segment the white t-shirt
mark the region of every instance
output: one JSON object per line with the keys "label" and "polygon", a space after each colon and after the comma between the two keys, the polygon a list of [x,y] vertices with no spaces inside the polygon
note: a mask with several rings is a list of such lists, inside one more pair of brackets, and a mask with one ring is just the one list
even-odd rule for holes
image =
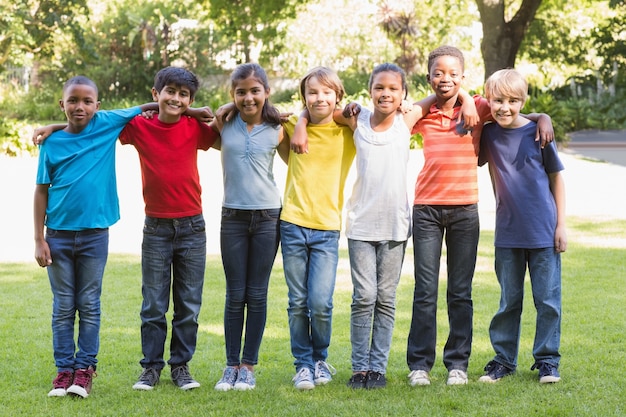
{"label": "white t-shirt", "polygon": [[371,111],[363,108],[358,117],[357,128],[354,133],[357,175],[352,194],[347,204],[346,235],[349,239],[367,241],[406,241],[411,234],[411,214],[407,190],[407,167],[409,155],[410,132],[405,123],[401,114],[396,115],[392,127],[382,132],[373,131],[370,123]]}

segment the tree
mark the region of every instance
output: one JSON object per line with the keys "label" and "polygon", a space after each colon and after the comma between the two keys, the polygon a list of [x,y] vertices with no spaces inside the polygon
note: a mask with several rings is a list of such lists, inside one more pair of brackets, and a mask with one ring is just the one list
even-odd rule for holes
{"label": "tree", "polygon": [[483,38],[481,42],[481,50],[485,67],[485,80],[493,73],[500,69],[515,66],[516,58],[522,42],[542,0],[523,0],[519,8],[510,20],[506,20],[505,13],[509,11],[505,4],[505,0],[476,0],[481,19],[483,31]]}

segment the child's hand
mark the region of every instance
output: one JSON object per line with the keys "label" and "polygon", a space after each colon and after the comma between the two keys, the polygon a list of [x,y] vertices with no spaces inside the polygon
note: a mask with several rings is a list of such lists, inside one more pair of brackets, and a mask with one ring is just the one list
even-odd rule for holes
{"label": "child's hand", "polygon": [[141,116],[146,119],[152,119],[156,113],[157,115],[158,113],[158,111],[154,110],[146,110],[141,113]]}
{"label": "child's hand", "polygon": [[224,123],[230,121],[235,114],[235,108],[236,110],[235,104],[231,102],[220,106],[216,112],[216,117],[220,119]]}
{"label": "child's hand", "polygon": [[342,113],[343,117],[348,118],[355,117],[359,114],[361,110],[361,106],[358,103],[354,102],[350,102],[344,109]]}
{"label": "child's hand", "polygon": [[193,117],[200,121],[205,123],[209,123],[214,119],[214,115],[212,111],[208,106],[205,106],[200,108],[194,109],[194,112]]}
{"label": "child's hand", "polygon": [[413,103],[407,100],[402,100],[401,104],[397,110],[403,114],[409,113],[409,112],[413,111]]}
{"label": "child's hand", "polygon": [[290,116],[294,113],[289,112],[285,113],[281,112],[280,115],[280,119],[281,123],[286,123],[288,120],[289,116]]}
{"label": "child's hand", "polygon": [[554,141],[554,134],[553,127],[550,116],[546,114],[541,114],[537,121],[537,131],[535,141],[541,141],[541,148],[543,149],[547,143]]}
{"label": "child's hand", "polygon": [[308,136],[306,131],[306,127],[308,123],[308,119],[305,117],[300,117],[297,122],[295,126],[293,135],[290,139],[290,148],[294,153],[299,154],[303,154],[308,153]]}
{"label": "child's hand", "polygon": [[34,145],[39,145],[43,143],[47,137],[51,135],[55,130],[50,126],[44,126],[35,129],[32,137],[32,141]]}
{"label": "child's hand", "polygon": [[463,122],[462,128],[469,132],[480,122],[480,118],[477,112],[474,100],[465,100],[462,104],[460,113],[457,121],[457,125]]}

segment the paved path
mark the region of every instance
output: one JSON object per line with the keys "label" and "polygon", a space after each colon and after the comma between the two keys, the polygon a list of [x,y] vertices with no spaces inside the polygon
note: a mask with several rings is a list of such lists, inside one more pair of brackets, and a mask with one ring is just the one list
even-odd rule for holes
{"label": "paved path", "polygon": [[575,132],[570,134],[571,140],[566,149],[572,153],[578,154],[584,157],[626,166],[626,131],[617,130],[609,131],[586,130],[586,131]]}
{"label": "paved path", "polygon": [[[567,211],[569,216],[579,216],[593,218],[617,218],[626,219],[626,195],[624,184],[626,176],[626,160],[622,165],[598,162],[579,155],[581,148],[570,148],[560,153],[566,168],[564,173],[567,190]],[[36,158],[9,158],[0,156],[0,193],[2,200],[0,207],[0,262],[21,261],[34,261],[33,250],[32,204],[37,162]],[[141,244],[141,236],[144,214],[138,158],[134,147],[118,145],[117,170],[122,219],[111,228],[110,253],[139,253]],[[210,150],[199,154],[199,162],[208,239],[208,252],[215,254],[219,253],[219,218],[222,196],[221,166],[218,151]],[[493,229],[494,213],[494,200],[486,166],[479,169],[479,178],[481,227],[486,230]],[[409,192],[411,194],[415,179],[423,163],[422,151],[412,151],[409,174]],[[274,165],[277,184],[282,190],[286,171],[285,165],[278,157]],[[351,192],[354,176],[352,171],[346,186],[346,195]]]}

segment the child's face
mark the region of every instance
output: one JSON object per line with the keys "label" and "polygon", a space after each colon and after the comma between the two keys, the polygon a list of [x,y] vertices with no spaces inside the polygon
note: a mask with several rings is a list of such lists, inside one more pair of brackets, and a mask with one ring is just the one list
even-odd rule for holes
{"label": "child's face", "polygon": [[97,111],[99,107],[100,103],[97,99],[97,91],[91,86],[83,84],[74,84],[67,87],[60,102],[61,109],[65,112],[68,121],[68,125],[65,130],[72,133],[78,133],[84,129]]}
{"label": "child's face", "polygon": [[269,93],[259,81],[253,77],[249,77],[245,79],[238,81],[231,92],[236,106],[243,120],[248,123],[259,124],[262,122],[262,110]]}
{"label": "child's face", "polygon": [[305,84],[305,103],[310,115],[311,123],[318,124],[330,123],[333,119],[333,113],[337,103],[337,95],[335,90],[325,85],[320,83],[317,77],[310,77]]}
{"label": "child's face", "polygon": [[493,97],[490,97],[489,102],[492,116],[499,125],[505,128],[515,128],[521,126],[520,122],[524,118],[521,118],[520,113],[524,105],[524,100],[520,98],[506,96],[498,94]]}
{"label": "child's face", "polygon": [[395,113],[400,105],[405,94],[405,90],[403,88],[401,75],[392,71],[384,71],[375,75],[373,79],[370,93],[375,111],[387,115],[393,113]]}
{"label": "child's face", "polygon": [[461,86],[464,76],[464,71],[458,58],[445,55],[436,59],[433,64],[427,77],[428,81],[432,88],[438,99],[448,100],[456,97]]}
{"label": "child's face", "polygon": [[158,102],[159,108],[159,120],[163,122],[170,123],[178,121],[182,115],[193,102],[190,90],[186,87],[169,84],[164,86],[160,92],[156,91],[156,89],[152,88],[153,99]]}

